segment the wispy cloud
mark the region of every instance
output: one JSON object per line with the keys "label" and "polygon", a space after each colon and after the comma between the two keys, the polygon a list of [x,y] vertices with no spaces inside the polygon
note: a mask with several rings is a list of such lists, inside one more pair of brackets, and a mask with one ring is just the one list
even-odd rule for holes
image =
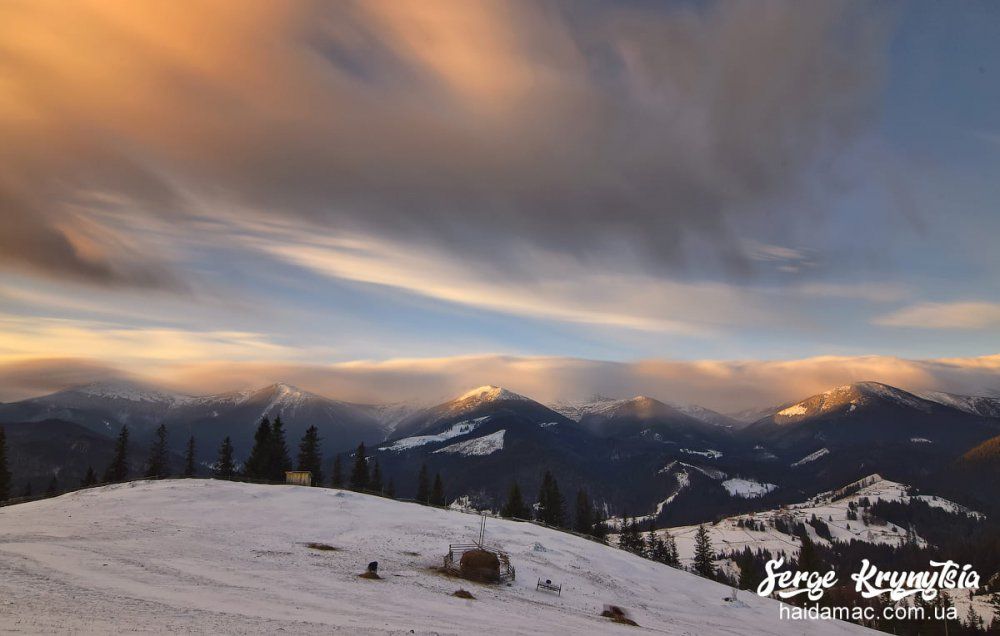
{"label": "wispy cloud", "polygon": [[948,330],[980,330],[1000,328],[1000,303],[984,302],[952,302],[950,303],[923,303],[909,306],[875,318],[873,322],[882,326]]}

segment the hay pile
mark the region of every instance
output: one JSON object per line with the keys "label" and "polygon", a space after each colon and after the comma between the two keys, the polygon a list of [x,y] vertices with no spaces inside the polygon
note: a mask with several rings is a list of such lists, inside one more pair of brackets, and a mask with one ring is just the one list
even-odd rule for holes
{"label": "hay pile", "polygon": [[460,573],[462,577],[471,580],[495,583],[500,581],[500,559],[492,552],[478,549],[466,551],[462,556],[460,562]]}
{"label": "hay pile", "polygon": [[636,622],[628,617],[625,610],[617,606],[612,605],[610,606],[605,606],[604,610],[601,614],[602,617],[610,618],[613,622],[634,626],[639,626]]}

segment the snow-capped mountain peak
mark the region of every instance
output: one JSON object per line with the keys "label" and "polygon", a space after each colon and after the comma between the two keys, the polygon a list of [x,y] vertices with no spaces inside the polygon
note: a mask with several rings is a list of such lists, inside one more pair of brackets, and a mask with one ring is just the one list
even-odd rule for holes
{"label": "snow-capped mountain peak", "polygon": [[786,407],[776,412],[775,417],[780,420],[797,419],[847,409],[851,411],[874,402],[887,402],[923,411],[931,410],[931,404],[926,400],[903,390],[877,382],[865,381],[838,387],[810,397],[805,400]]}
{"label": "snow-capped mountain peak", "polygon": [[454,400],[455,402],[464,403],[468,402],[481,403],[503,401],[527,401],[528,398],[498,386],[490,385],[484,385],[466,392]]}

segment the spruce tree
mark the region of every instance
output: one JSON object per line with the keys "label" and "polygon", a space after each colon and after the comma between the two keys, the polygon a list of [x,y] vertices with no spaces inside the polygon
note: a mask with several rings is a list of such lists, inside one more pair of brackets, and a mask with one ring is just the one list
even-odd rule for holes
{"label": "spruce tree", "polygon": [[709,533],[703,524],[698,527],[695,543],[694,565],[694,571],[700,575],[707,578],[713,578],[715,574],[714,560],[715,556]]}
{"label": "spruce tree", "polygon": [[57,478],[53,475],[47,487],[45,494],[46,497],[53,497],[59,494],[59,487]]}
{"label": "spruce tree", "polygon": [[273,482],[285,482],[285,472],[291,469],[292,465],[286,441],[283,423],[279,414],[272,423],[270,442],[270,457],[268,465],[268,474],[267,479]]}
{"label": "spruce tree", "polygon": [[591,534],[593,527],[593,512],[590,500],[586,492],[581,488],[577,495],[574,519],[574,530],[579,533],[584,534]]}
{"label": "spruce tree", "polygon": [[12,476],[9,470],[8,465],[6,445],[6,437],[4,428],[0,425],[0,505],[4,501],[10,498],[10,491]]}
{"label": "spruce tree", "polygon": [[165,425],[161,424],[156,430],[154,441],[152,442],[147,463],[147,470],[145,476],[148,478],[159,478],[167,476],[169,472],[168,460],[167,433]]}
{"label": "spruce tree", "polygon": [[601,508],[595,508],[593,515],[594,520],[591,529],[590,534],[599,541],[606,542],[606,538],[608,533],[607,520],[605,513]]}
{"label": "spruce tree", "polygon": [[373,458],[373,466],[371,476],[368,487],[371,491],[381,494],[383,493],[384,488],[381,470],[377,458]]}
{"label": "spruce tree", "polygon": [[87,472],[81,481],[81,486],[84,488],[88,488],[96,485],[97,481],[97,477],[92,467],[88,466]]}
{"label": "spruce tree", "polygon": [[393,478],[390,477],[387,485],[385,491],[385,496],[389,498],[395,498],[396,492]]}
{"label": "spruce tree", "polygon": [[247,478],[262,480],[269,479],[269,464],[271,456],[271,435],[272,431],[269,419],[265,416],[259,425],[254,437],[254,444],[244,467],[244,472]]}
{"label": "spruce tree", "polygon": [[193,435],[189,439],[186,450],[185,459],[185,465],[183,473],[183,476],[188,477],[193,477],[196,471],[195,458],[195,439]]}
{"label": "spruce tree", "polygon": [[116,442],[114,454],[111,462],[105,472],[103,481],[107,483],[115,483],[124,481],[128,476],[128,444],[129,432],[127,426],[123,425]]}
{"label": "spruce tree", "polygon": [[669,530],[664,529],[662,532],[661,538],[664,544],[665,552],[665,559],[664,563],[673,567],[679,567],[679,556],[675,540],[670,533]]}
{"label": "spruce tree", "polygon": [[333,465],[331,481],[331,486],[334,488],[341,488],[343,484],[342,456],[339,452],[335,457]]}
{"label": "spruce tree", "polygon": [[318,430],[316,426],[312,425],[306,431],[299,445],[299,452],[297,460],[297,469],[312,472],[312,485],[319,486],[323,483],[322,464],[322,458],[320,450],[320,443],[322,438],[318,438]]}
{"label": "spruce tree", "polygon": [[26,498],[33,496],[32,486],[30,482],[25,484],[22,490],[21,497]]}
{"label": "spruce tree", "polygon": [[523,499],[520,488],[517,482],[513,482],[510,487],[506,501],[502,507],[500,513],[502,517],[510,518],[527,519],[529,514]]}
{"label": "spruce tree", "polygon": [[213,473],[215,477],[228,479],[234,477],[236,471],[235,467],[233,446],[230,437],[225,437],[220,446],[218,457],[213,469]]}
{"label": "spruce tree", "polygon": [[356,449],[354,463],[349,481],[349,485],[352,490],[364,490],[368,487],[369,481],[369,476],[366,451],[363,441]]}
{"label": "spruce tree", "polygon": [[430,499],[430,484],[426,466],[425,464],[421,466],[418,477],[416,496],[416,501],[423,503],[428,503]]}
{"label": "spruce tree", "polygon": [[627,551],[640,555],[644,555],[646,546],[640,533],[638,523],[633,519],[623,514],[621,528],[619,536],[619,547]]}
{"label": "spruce tree", "polygon": [[440,473],[436,473],[430,497],[430,502],[432,505],[443,506],[446,502],[443,484]]}
{"label": "spruce tree", "polygon": [[546,471],[543,476],[543,480],[540,489],[538,503],[539,503],[538,516],[539,521],[551,526],[560,527],[564,525],[565,515],[563,499],[559,491],[557,480],[552,475],[550,471]]}

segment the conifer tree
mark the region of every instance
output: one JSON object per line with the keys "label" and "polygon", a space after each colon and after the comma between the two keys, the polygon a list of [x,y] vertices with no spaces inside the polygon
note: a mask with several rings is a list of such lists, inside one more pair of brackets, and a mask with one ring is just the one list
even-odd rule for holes
{"label": "conifer tree", "polygon": [[318,430],[316,426],[312,425],[306,431],[299,445],[299,452],[297,460],[297,469],[312,472],[312,485],[319,486],[323,483],[322,464],[322,456],[320,450],[320,443],[322,438],[318,438]]}
{"label": "conifer tree", "polygon": [[87,472],[81,481],[81,486],[84,488],[88,488],[96,485],[97,481],[97,477],[92,467],[88,466]]}
{"label": "conifer tree", "polygon": [[593,515],[593,522],[590,533],[593,537],[600,541],[605,542],[608,533],[607,520],[605,513],[601,508],[595,508]]}
{"label": "conifer tree", "polygon": [[360,443],[355,452],[354,463],[349,481],[349,485],[352,490],[364,490],[368,487],[369,481],[369,476],[366,451],[364,443]]}
{"label": "conifer tree", "polygon": [[109,483],[115,483],[124,481],[128,476],[128,444],[129,432],[127,426],[123,425],[116,442],[113,458],[104,475],[104,482]]}
{"label": "conifer tree", "polygon": [[185,457],[185,465],[183,473],[183,476],[188,477],[193,477],[196,471],[195,458],[195,439],[193,435],[191,435],[188,441]]}
{"label": "conifer tree", "polygon": [[584,534],[590,534],[593,529],[593,511],[589,497],[584,489],[580,489],[577,494],[574,521],[574,530],[579,533]]}
{"label": "conifer tree", "polygon": [[443,484],[440,474],[436,472],[430,498],[430,503],[433,505],[443,506],[446,502]]}
{"label": "conifer tree", "polygon": [[0,425],[0,505],[4,501],[10,498],[10,491],[12,476],[9,470],[8,465],[6,445],[6,437],[4,428]]}
{"label": "conifer tree", "polygon": [[666,558],[665,563],[673,567],[680,567],[679,555],[675,540],[667,529],[662,531],[662,539],[665,545],[666,553]]}
{"label": "conifer tree", "polygon": [[638,524],[633,518],[623,515],[622,520],[622,524],[619,537],[619,547],[625,550],[643,556],[645,553],[645,543],[640,533]]}
{"label": "conifer tree", "polygon": [[387,485],[385,491],[385,496],[389,498],[395,498],[396,492],[393,478],[390,477]]}
{"label": "conifer tree", "polygon": [[522,496],[520,488],[517,482],[513,482],[510,487],[507,498],[500,511],[501,517],[510,518],[527,519],[529,513]]}
{"label": "conifer tree", "polygon": [[694,571],[704,577],[711,578],[715,577],[715,571],[714,560],[715,556],[709,533],[703,524],[698,527],[695,543]]}
{"label": "conifer tree", "polygon": [[380,466],[377,458],[373,458],[373,465],[370,479],[368,487],[371,491],[378,493],[383,493],[384,488]]}
{"label": "conifer tree", "polygon": [[339,452],[335,457],[333,465],[331,480],[331,486],[335,488],[341,488],[343,484],[342,458]]}
{"label": "conifer tree", "polygon": [[428,503],[430,499],[430,484],[426,466],[424,463],[419,471],[416,495],[416,501],[423,503]]}
{"label": "conifer tree", "polygon": [[244,472],[247,477],[253,479],[269,479],[269,464],[271,456],[271,435],[272,431],[269,419],[264,416],[255,433],[254,443],[249,456],[244,466]]}
{"label": "conifer tree", "polygon": [[166,426],[162,424],[156,429],[155,438],[151,445],[149,455],[147,462],[147,470],[145,476],[148,478],[159,478],[167,476],[169,471],[168,460],[167,435]]}
{"label": "conifer tree", "polygon": [[30,482],[25,484],[22,490],[21,497],[25,498],[30,497],[33,495],[32,486]]}
{"label": "conifer tree", "polygon": [[292,465],[286,441],[283,423],[279,414],[272,423],[270,442],[270,457],[268,465],[268,475],[267,479],[274,482],[285,482],[285,472],[291,469]]}
{"label": "conifer tree", "polygon": [[228,435],[221,443],[217,459],[213,471],[214,476],[227,479],[232,478],[235,474],[234,449],[230,438]]}
{"label": "conifer tree", "polygon": [[546,471],[543,476],[542,484],[540,488],[538,502],[538,520],[550,526],[560,527],[564,525],[565,515],[563,499],[559,491],[558,484],[550,471]]}
{"label": "conifer tree", "polygon": [[53,497],[59,494],[59,489],[58,480],[54,474],[47,487],[45,494],[46,497]]}

